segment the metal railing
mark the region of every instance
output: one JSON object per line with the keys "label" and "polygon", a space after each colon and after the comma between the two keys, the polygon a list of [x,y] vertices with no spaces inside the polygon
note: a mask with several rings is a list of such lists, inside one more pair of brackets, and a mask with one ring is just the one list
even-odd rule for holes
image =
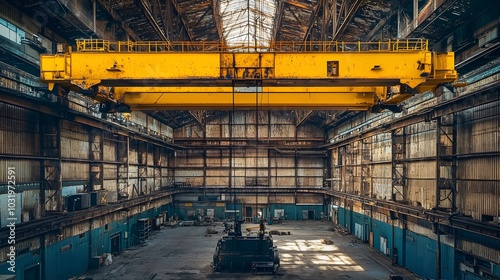
{"label": "metal railing", "polygon": [[154,53],[161,52],[210,52],[214,53],[227,52],[394,52],[417,51],[428,51],[428,40],[422,39],[403,39],[373,42],[355,42],[333,41],[307,41],[303,42],[281,41],[271,42],[269,46],[250,46],[244,43],[228,46],[223,43],[216,41],[171,42],[167,41],[114,41],[95,39],[84,39],[80,40],[76,40],[76,48],[77,52],[146,52]]}

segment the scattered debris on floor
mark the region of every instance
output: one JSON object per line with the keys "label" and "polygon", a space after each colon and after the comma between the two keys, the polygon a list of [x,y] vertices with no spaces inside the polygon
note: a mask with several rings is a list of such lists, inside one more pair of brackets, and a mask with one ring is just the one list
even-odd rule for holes
{"label": "scattered debris on floor", "polygon": [[283,231],[275,230],[271,230],[269,233],[269,234],[274,235],[291,235],[291,232],[289,231]]}
{"label": "scattered debris on floor", "polygon": [[194,221],[182,221],[178,224],[181,226],[192,226],[194,225]]}
{"label": "scattered debris on floor", "polygon": [[206,232],[207,235],[214,234],[218,234],[218,231],[214,228],[216,227],[207,227]]}
{"label": "scattered debris on floor", "polygon": [[321,239],[321,242],[324,244],[330,245],[335,243],[330,239],[328,238],[323,238],[325,239]]}
{"label": "scattered debris on floor", "polygon": [[345,235],[349,234],[349,231],[345,228],[339,225],[336,224],[335,223],[331,229],[332,231],[337,233],[341,235]]}

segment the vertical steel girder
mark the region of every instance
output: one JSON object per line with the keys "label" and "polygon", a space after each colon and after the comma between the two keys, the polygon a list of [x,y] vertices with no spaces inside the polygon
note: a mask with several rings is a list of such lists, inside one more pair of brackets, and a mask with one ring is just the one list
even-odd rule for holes
{"label": "vertical steel girder", "polygon": [[457,150],[457,121],[454,113],[436,118],[436,201],[435,205],[436,209],[447,211],[453,213],[456,209],[456,184],[457,160],[456,156]]}
{"label": "vertical steel girder", "polygon": [[[64,203],[62,195],[62,172],[61,168],[62,164],[61,157],[61,119],[42,115],[40,121],[41,155],[45,157],[52,158],[43,160],[43,167],[41,187],[41,197],[46,198],[40,203],[41,207],[41,212],[44,213],[48,210],[62,211],[64,207]],[[56,205],[51,209],[46,209],[47,203],[51,202],[52,200]]]}
{"label": "vertical steel girder", "polygon": [[373,192],[372,185],[372,170],[371,166],[372,156],[372,148],[371,137],[361,139],[361,189],[360,187],[361,192],[360,194],[365,196],[372,197]]}
{"label": "vertical steel girder", "polygon": [[407,201],[407,173],[406,150],[406,138],[405,127],[391,131],[391,135],[392,149],[391,148],[392,176],[392,201]]}
{"label": "vertical steel girder", "polygon": [[116,145],[116,161],[120,163],[117,166],[117,172],[116,176],[117,184],[117,193],[120,194],[120,192],[126,191],[128,189],[129,181],[129,161],[130,141],[130,137],[119,137],[118,141]]}
{"label": "vertical steel girder", "polygon": [[93,191],[103,189],[103,185],[104,163],[103,164],[104,157],[104,153],[103,134],[102,130],[97,129],[93,128],[89,128],[89,161],[90,159],[89,168],[89,181],[90,185],[89,187],[89,191]]}

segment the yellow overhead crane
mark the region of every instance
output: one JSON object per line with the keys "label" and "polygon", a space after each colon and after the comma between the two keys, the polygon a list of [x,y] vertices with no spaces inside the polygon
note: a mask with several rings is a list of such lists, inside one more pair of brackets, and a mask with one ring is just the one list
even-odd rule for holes
{"label": "yellow overhead crane", "polygon": [[415,94],[434,90],[440,86],[454,82],[458,78],[454,66],[454,53],[436,53],[428,50],[428,41],[421,39],[381,42],[356,43],[334,42],[274,42],[266,48],[229,47],[217,42],[117,42],[101,40],[77,40],[77,50],[58,54],[41,56],[41,81],[47,83],[50,90],[56,89],[58,94],[64,95],[71,90],[87,95],[104,104],[103,109],[109,111],[152,110],[228,109],[234,108],[293,109],[320,109],[379,110],[385,108],[394,109],[397,104]]}

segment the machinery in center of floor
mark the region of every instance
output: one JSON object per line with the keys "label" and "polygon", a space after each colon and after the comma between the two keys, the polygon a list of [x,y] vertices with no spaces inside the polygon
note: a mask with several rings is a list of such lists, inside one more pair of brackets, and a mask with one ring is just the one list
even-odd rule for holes
{"label": "machinery in center of floor", "polygon": [[249,272],[266,271],[276,273],[280,265],[280,260],[278,250],[276,246],[274,246],[272,236],[265,233],[265,228],[263,220],[261,219],[259,233],[255,236],[243,236],[241,229],[242,221],[235,221],[233,230],[229,232],[218,241],[215,253],[213,257],[213,267],[215,271],[226,271]]}

